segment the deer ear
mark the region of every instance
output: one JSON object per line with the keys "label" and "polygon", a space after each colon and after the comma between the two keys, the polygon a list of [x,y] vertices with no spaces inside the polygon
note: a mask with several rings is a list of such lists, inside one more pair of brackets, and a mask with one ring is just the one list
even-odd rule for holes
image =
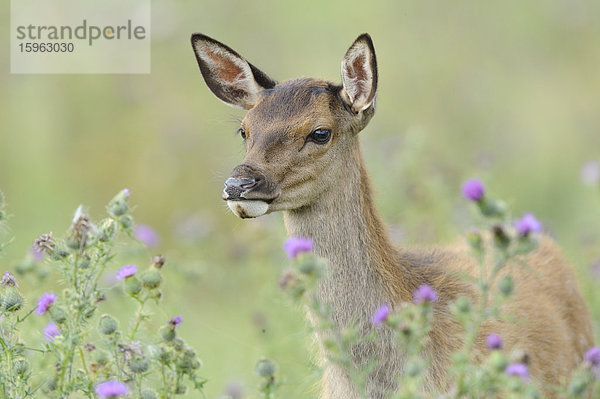
{"label": "deer ear", "polygon": [[236,52],[227,46],[205,35],[197,33],[192,35],[191,42],[202,74],[206,83],[212,92],[220,99],[230,105],[246,109],[252,108],[258,100],[258,95],[262,90],[274,87],[278,83],[247,61]]}
{"label": "deer ear", "polygon": [[364,33],[357,38],[347,51],[342,61],[341,70],[343,90],[342,91],[342,97],[356,114],[368,108],[373,104],[375,99],[377,86],[377,66],[375,53],[373,43],[371,38],[368,34]]}

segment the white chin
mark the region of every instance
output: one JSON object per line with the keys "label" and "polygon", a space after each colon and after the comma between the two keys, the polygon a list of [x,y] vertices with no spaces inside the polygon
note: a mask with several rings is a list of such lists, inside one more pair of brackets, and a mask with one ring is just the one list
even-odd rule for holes
{"label": "white chin", "polygon": [[264,215],[268,210],[269,206],[266,202],[258,200],[250,200],[232,201],[228,200],[227,204],[233,213],[237,216],[241,218],[253,218]]}

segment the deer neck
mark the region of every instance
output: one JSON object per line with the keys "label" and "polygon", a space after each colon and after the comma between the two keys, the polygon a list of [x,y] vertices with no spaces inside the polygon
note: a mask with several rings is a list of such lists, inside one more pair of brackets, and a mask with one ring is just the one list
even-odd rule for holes
{"label": "deer neck", "polygon": [[391,281],[400,281],[394,275],[400,271],[397,264],[399,258],[397,250],[393,247],[372,200],[370,183],[357,142],[351,156],[344,160],[344,165],[340,165],[341,177],[311,205],[296,210],[284,212],[284,219],[289,236],[312,237],[315,254],[328,260],[329,268],[317,291],[320,300],[331,306],[332,317],[339,325],[344,326],[354,323],[361,325],[368,323],[375,309],[383,303],[393,303],[399,294],[398,288],[391,285]]}

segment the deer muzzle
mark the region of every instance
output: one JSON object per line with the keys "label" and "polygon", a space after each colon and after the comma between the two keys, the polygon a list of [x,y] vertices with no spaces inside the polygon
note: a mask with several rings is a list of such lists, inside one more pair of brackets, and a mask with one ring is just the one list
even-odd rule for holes
{"label": "deer muzzle", "polygon": [[222,197],[226,200],[230,209],[240,218],[251,218],[263,215],[268,211],[269,205],[277,196],[274,189],[274,184],[261,172],[257,168],[244,164],[236,167],[232,173],[231,177],[225,181]]}

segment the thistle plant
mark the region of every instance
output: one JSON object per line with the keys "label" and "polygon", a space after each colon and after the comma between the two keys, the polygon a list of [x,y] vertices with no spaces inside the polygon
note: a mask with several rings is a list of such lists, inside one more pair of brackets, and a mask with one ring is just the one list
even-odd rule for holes
{"label": "thistle plant", "polygon": [[[506,352],[502,337],[493,331],[482,337],[490,320],[504,320],[511,323],[511,315],[503,313],[503,305],[514,293],[514,282],[507,270],[509,264],[527,268],[525,256],[538,246],[536,235],[543,227],[532,213],[525,213],[521,218],[512,219],[505,203],[489,196],[482,182],[474,179],[465,182],[461,190],[465,198],[474,203],[483,220],[482,227],[467,234],[467,240],[474,258],[479,266],[477,278],[467,278],[478,293],[473,301],[462,296],[450,304],[450,309],[460,324],[463,332],[463,345],[453,356],[450,371],[452,384],[447,392],[423,392],[422,387],[429,360],[421,356],[433,319],[433,304],[439,297],[430,285],[421,285],[413,294],[413,303],[396,304],[393,311],[390,304],[382,304],[374,313],[371,321],[375,328],[391,328],[405,355],[404,373],[397,385],[397,390],[390,398],[470,398],[493,397],[520,398],[541,398],[541,394],[530,378],[526,356],[518,352]],[[353,363],[349,354],[353,346],[377,338],[372,334],[360,334],[358,326],[351,326],[339,331],[334,324],[329,309],[317,299],[315,292],[317,284],[327,268],[326,262],[312,254],[312,244],[309,239],[293,237],[283,245],[293,265],[282,273],[278,286],[288,293],[290,297],[308,308],[317,334],[323,334],[325,356],[328,361],[344,369],[362,396],[367,397],[365,382],[372,368],[368,366],[358,369]],[[584,398],[592,392],[600,377],[600,348],[593,347],[585,354],[585,360],[573,374],[566,388],[554,387],[562,398]],[[476,343],[482,338],[488,351],[474,356]]]}
{"label": "thistle plant", "polygon": [[[134,222],[129,203],[130,191],[124,188],[107,205],[107,217],[96,224],[79,206],[64,239],[55,238],[52,233],[42,234],[33,243],[33,254],[44,254],[51,269],[58,273],[63,287],[60,291],[45,291],[31,307],[19,288],[16,278],[8,271],[3,274],[0,290],[0,343],[2,350],[0,357],[0,398],[35,398],[41,390],[49,398],[65,398],[73,396],[92,398],[172,398],[186,393],[189,387],[198,390],[202,396],[205,381],[196,374],[201,365],[195,351],[177,336],[176,329],[184,321],[180,315],[172,318],[155,334],[140,334],[140,326],[152,317],[145,310],[149,302],[159,303],[162,297],[161,285],[163,278],[161,271],[166,262],[163,256],[155,255],[140,273],[136,265],[123,265],[116,274],[119,285],[129,298],[137,304],[137,311],[128,325],[121,325],[115,317],[102,311],[102,302],[114,292],[100,283],[112,267],[116,256],[116,245],[121,236],[133,237]],[[44,318],[47,324],[39,335],[42,342],[25,343],[21,334],[32,317]],[[56,367],[36,370],[35,366],[47,361],[51,358]],[[21,273],[29,272],[31,268],[21,267]],[[6,215],[0,203],[0,215]]]}
{"label": "thistle plant", "polygon": [[255,369],[256,373],[260,379],[259,391],[264,399],[273,399],[277,390],[280,386],[280,382],[276,378],[276,366],[271,360],[267,359],[262,359],[257,362]]}

